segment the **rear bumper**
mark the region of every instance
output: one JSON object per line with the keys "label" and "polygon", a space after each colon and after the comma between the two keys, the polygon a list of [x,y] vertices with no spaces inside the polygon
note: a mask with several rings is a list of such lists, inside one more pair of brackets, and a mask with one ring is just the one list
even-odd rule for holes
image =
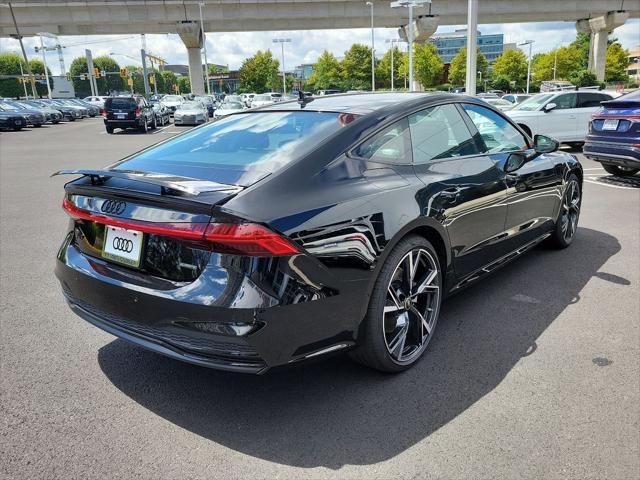
{"label": "rear bumper", "polygon": [[104,119],[105,126],[124,129],[129,128],[136,128],[140,127],[144,124],[141,119],[127,120]]}
{"label": "rear bumper", "polygon": [[628,144],[620,143],[607,142],[589,141],[588,138],[583,148],[583,154],[590,159],[602,163],[633,168],[640,168],[640,148]]}
{"label": "rear bumper", "polygon": [[[326,283],[328,273],[319,270],[305,258],[282,257],[282,261],[251,262],[240,257],[220,256],[212,260],[197,280],[190,283],[161,280],[81,253],[68,237],[59,252],[55,272],[67,301],[73,312],[97,327],[149,350],[186,362],[217,369],[258,374],[270,368],[346,349],[354,345],[360,320],[360,306],[367,297],[360,292],[366,282],[350,282],[342,293],[325,288],[317,289],[318,284]],[[312,287],[295,276],[295,272],[303,270],[304,278],[316,286]]]}

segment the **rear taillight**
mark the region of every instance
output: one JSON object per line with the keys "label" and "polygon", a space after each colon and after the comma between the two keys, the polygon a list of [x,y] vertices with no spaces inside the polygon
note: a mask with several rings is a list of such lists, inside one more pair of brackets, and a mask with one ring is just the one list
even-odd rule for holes
{"label": "rear taillight", "polygon": [[141,113],[141,111],[140,107],[137,107],[134,112],[136,118],[140,117]]}
{"label": "rear taillight", "polygon": [[136,230],[151,234],[176,238],[191,241],[204,242],[210,246],[211,250],[218,252],[251,256],[282,256],[298,254],[299,250],[285,239],[263,226],[251,223],[183,223],[179,222],[169,223],[148,222],[136,220],[115,218],[89,212],[79,208],[66,198],[63,202],[63,208],[73,219],[92,221],[117,227]]}
{"label": "rear taillight", "polygon": [[107,117],[107,112],[105,108],[101,108],[100,110],[100,114],[105,118]]}

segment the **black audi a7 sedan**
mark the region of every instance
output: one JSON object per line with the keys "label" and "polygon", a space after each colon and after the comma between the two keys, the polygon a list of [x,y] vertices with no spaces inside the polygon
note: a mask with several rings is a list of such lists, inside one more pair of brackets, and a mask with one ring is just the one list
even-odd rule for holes
{"label": "black audi a7 sedan", "polygon": [[82,175],[65,185],[63,207],[70,217],[68,232],[58,253],[55,271],[68,304],[76,314],[101,329],[153,351],[194,364],[231,371],[261,373],[271,368],[346,350],[358,361],[381,371],[398,372],[411,366],[421,357],[433,337],[443,298],[479,280],[543,240],[562,249],[572,243],[581,207],[582,168],[575,156],[557,151],[559,142],[539,134],[533,141],[507,117],[483,101],[455,94],[379,93],[304,98],[235,114],[192,130],[134,154],[102,170],[66,170],[59,173]]}

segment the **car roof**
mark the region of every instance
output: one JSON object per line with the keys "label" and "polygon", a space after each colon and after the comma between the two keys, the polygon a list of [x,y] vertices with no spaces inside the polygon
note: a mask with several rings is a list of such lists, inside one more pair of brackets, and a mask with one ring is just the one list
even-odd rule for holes
{"label": "car roof", "polygon": [[366,93],[344,94],[315,97],[310,101],[301,104],[296,100],[287,101],[260,108],[259,111],[278,110],[276,111],[291,110],[326,111],[364,115],[384,108],[391,109],[396,106],[398,110],[404,110],[409,106],[415,104],[436,102],[442,100],[460,101],[463,96],[445,93],[425,93],[385,92],[383,93]]}

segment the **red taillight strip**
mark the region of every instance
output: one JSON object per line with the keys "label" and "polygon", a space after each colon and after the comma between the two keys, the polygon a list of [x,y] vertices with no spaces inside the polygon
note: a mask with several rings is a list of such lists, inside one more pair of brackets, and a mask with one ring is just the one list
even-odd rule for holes
{"label": "red taillight strip", "polygon": [[196,241],[206,241],[220,247],[220,250],[240,254],[259,256],[264,255],[276,256],[298,254],[299,250],[285,239],[258,224],[189,223],[156,223],[127,219],[120,219],[92,213],[79,208],[65,197],[62,207],[72,218],[97,222],[103,224],[128,229],[132,229],[152,234]]}
{"label": "red taillight strip", "polygon": [[599,114],[596,113],[592,114],[592,119],[607,119],[611,118],[623,120],[628,119],[640,119],[640,115],[636,115],[614,114]]}

